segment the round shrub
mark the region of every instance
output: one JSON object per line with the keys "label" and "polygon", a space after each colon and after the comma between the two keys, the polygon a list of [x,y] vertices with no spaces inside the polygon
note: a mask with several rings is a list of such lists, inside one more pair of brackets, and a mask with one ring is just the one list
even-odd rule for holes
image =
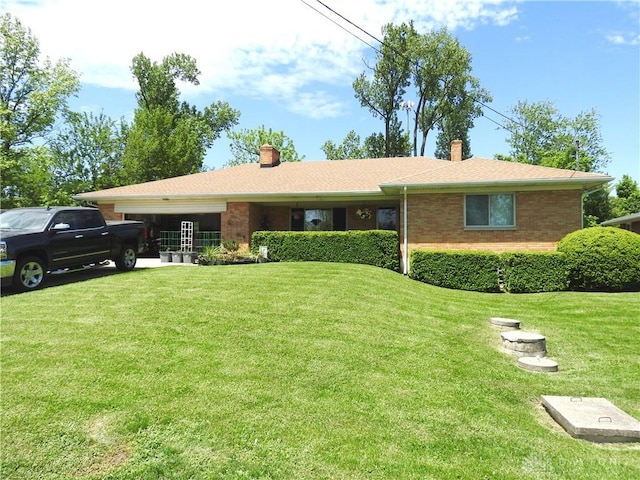
{"label": "round shrub", "polygon": [[569,285],[572,290],[605,291],[640,291],[640,235],[617,227],[592,227],[573,232],[565,236],[557,245],[557,250],[565,254],[567,258],[569,269]]}

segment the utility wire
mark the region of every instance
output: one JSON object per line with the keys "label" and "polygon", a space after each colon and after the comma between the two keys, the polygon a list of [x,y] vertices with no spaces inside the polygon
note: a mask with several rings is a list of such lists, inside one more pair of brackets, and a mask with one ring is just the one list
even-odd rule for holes
{"label": "utility wire", "polygon": [[[380,50],[366,41],[359,37],[342,25],[310,4],[305,0],[301,0],[301,2],[340,28],[344,30],[344,31],[360,41],[380,54]],[[345,18],[335,12],[321,2],[318,2],[334,13],[342,18]],[[377,41],[381,43],[379,40],[374,37],[373,38]],[[353,25],[350,21],[346,20],[349,23]]]}
{"label": "utility wire", "polygon": [[[412,63],[414,62],[402,52],[399,52],[387,43],[381,40],[330,7],[320,0],[315,1],[332,13],[377,42],[384,46],[386,46],[395,52],[399,56]],[[309,4],[306,0],[300,0],[306,5],[354,37],[380,54],[381,50],[367,42],[313,6]],[[482,107],[492,111],[507,120],[524,128],[524,125],[517,121],[498,111],[479,100],[473,98],[473,101],[477,103]],[[516,133],[514,131],[502,124],[485,116],[483,116],[502,128],[512,133]]]}

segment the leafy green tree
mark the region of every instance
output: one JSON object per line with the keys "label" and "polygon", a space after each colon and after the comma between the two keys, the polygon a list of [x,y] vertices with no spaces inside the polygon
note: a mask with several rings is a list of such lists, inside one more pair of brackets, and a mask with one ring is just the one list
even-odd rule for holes
{"label": "leafy green tree", "polygon": [[52,130],[57,114],[65,108],[68,98],[77,92],[79,87],[78,75],[70,68],[68,60],[60,60],[54,64],[48,59],[40,61],[40,43],[19,20],[7,13],[0,17],[0,169],[2,173],[0,184],[3,208],[36,205],[43,201],[41,190],[34,187],[48,184],[42,176],[46,173],[35,159],[43,159],[43,150],[34,146],[34,141],[44,139]]}
{"label": "leafy green tree", "polygon": [[361,144],[361,137],[352,129],[344,138],[341,144],[337,145],[332,141],[328,140],[323,144],[321,148],[325,154],[326,158],[332,160],[355,159],[366,157],[364,148]]}
{"label": "leafy green tree", "polygon": [[[424,155],[428,134],[435,129],[439,129],[437,156],[443,156],[444,145],[450,145],[450,141],[456,138],[465,140],[465,151],[470,151],[468,131],[473,127],[473,120],[482,114],[482,104],[492,100],[488,92],[480,86],[479,80],[471,75],[471,55],[446,29],[418,35],[412,23],[397,26],[389,24],[383,29],[384,39],[376,58],[377,62],[371,69],[372,75],[370,80],[363,72],[353,85],[355,94],[362,106],[367,107],[376,118],[382,118],[385,123],[384,140],[384,156],[403,156],[412,153],[418,155],[418,138],[420,137],[420,155]],[[407,109],[407,113],[413,112],[413,133],[409,135],[410,148],[407,154],[402,141],[395,137],[392,124],[397,118],[397,113],[403,106],[402,97],[411,84],[419,97],[414,108]]]}
{"label": "leafy green tree", "polygon": [[364,71],[353,83],[355,96],[360,102],[361,106],[368,108],[375,118],[381,118],[384,123],[384,157],[397,156],[400,152],[392,151],[392,124],[407,88],[410,84],[410,51],[412,40],[417,34],[412,23],[408,25],[404,23],[398,26],[387,24],[383,29],[384,41],[376,56],[377,62],[374,67],[367,66],[372,73],[370,80]]}
{"label": "leafy green tree", "polygon": [[455,111],[450,115],[446,117],[440,122],[438,136],[436,142],[436,149],[433,155],[437,158],[451,160],[451,144],[453,140],[462,140],[462,145],[463,159],[467,159],[473,156],[471,152],[471,144],[469,136],[469,132],[473,125],[472,119],[466,116],[462,108],[459,112]]}
{"label": "leafy green tree", "polygon": [[[385,158],[385,149],[387,142],[383,133],[373,133],[367,137],[361,145],[360,136],[351,130],[340,145],[335,145],[332,141],[328,141],[321,147],[325,154],[327,159],[335,160],[368,158]],[[400,123],[395,116],[390,124],[390,134],[388,138],[391,152],[396,156],[408,156],[410,152],[409,140],[403,131]]]}
{"label": "leafy green tree", "polygon": [[95,115],[91,113],[80,113],[68,111],[65,115],[65,125],[51,141],[50,146],[53,161],[51,170],[56,191],[57,203],[66,204],[73,202],[72,196],[79,193],[120,186],[123,182],[122,175],[123,166],[122,161],[128,126],[123,120],[117,123],[102,113]]}
{"label": "leafy green tree", "polygon": [[417,155],[418,134],[421,134],[420,155],[424,155],[428,135],[434,128],[439,127],[442,137],[436,151],[442,150],[445,143],[450,144],[453,135],[460,139],[467,138],[466,149],[470,151],[468,143],[468,132],[473,125],[473,120],[482,114],[481,104],[492,101],[490,94],[480,86],[479,80],[471,75],[472,68],[471,64],[472,58],[470,52],[460,44],[458,39],[453,37],[445,28],[422,35],[415,36],[411,46],[411,73],[413,85],[417,92],[418,98],[414,112],[413,155]]}
{"label": "leafy green tree", "polygon": [[596,172],[602,171],[609,161],[610,155],[603,145],[599,122],[599,114],[594,109],[581,113],[573,119],[562,116],[553,103],[547,101],[530,103],[520,100],[511,110],[511,119],[506,121],[505,125],[511,134],[507,141],[511,148],[509,155],[503,158],[513,161],[560,168],[565,168]]}
{"label": "leafy green tree", "polygon": [[613,218],[612,202],[610,196],[610,189],[608,186],[604,186],[603,188],[584,196],[583,203],[583,226],[588,227],[595,226],[604,221]]}
{"label": "leafy green tree", "polygon": [[638,183],[628,174],[624,174],[620,181],[615,186],[616,190],[616,194],[618,198],[623,199],[628,199],[639,191]]}
{"label": "leafy green tree", "polygon": [[134,121],[127,138],[123,159],[124,177],[129,184],[155,180],[194,173],[202,170],[206,151],[220,135],[223,131],[238,123],[239,112],[231,108],[227,102],[215,102],[201,110],[185,102],[178,101],[180,93],[176,85],[177,80],[199,85],[198,77],[200,73],[193,58],[184,54],[173,54],[164,58],[161,63],[152,62],[141,53],[134,57],[131,70],[138,81],[140,89],[137,94],[138,106],[134,114]]}
{"label": "leafy green tree", "polygon": [[[373,134],[366,138],[364,142],[364,149],[367,158],[380,158],[384,157],[385,149],[388,144],[392,157],[403,157],[411,155],[411,149],[409,139],[403,130],[402,125],[394,113],[389,128],[389,132],[386,137],[381,134]],[[382,138],[381,142],[375,139],[378,138]]]}
{"label": "leafy green tree", "polygon": [[616,192],[616,197],[612,199],[613,207],[613,217],[619,217],[640,212],[640,189],[637,182],[629,175],[625,174],[615,186]]}
{"label": "leafy green tree", "polygon": [[260,148],[263,145],[268,144],[276,148],[280,153],[281,161],[295,162],[304,159],[304,156],[299,155],[296,150],[293,141],[281,131],[274,131],[270,128],[267,130],[263,125],[255,129],[244,129],[237,131],[228,131],[227,136],[231,141],[230,148],[233,158],[224,165],[228,167],[250,163],[255,163],[259,162]]}

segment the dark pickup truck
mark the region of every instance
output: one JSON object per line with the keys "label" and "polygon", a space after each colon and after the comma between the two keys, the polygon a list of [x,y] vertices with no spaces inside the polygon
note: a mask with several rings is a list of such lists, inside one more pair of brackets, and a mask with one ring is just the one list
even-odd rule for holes
{"label": "dark pickup truck", "polygon": [[71,271],[92,266],[104,265],[108,260],[113,260],[120,271],[128,271],[134,269],[137,259],[137,254],[144,249],[144,226],[142,222],[125,221],[117,222],[106,222],[98,209],[85,207],[36,207],[11,209],[0,213],[0,276],[2,284],[26,291],[36,289],[42,285],[47,273]]}

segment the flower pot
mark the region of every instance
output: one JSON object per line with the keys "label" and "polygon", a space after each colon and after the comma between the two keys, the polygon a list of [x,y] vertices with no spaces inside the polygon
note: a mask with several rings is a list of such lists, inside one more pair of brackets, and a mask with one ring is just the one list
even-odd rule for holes
{"label": "flower pot", "polygon": [[186,252],[184,253],[183,254],[183,261],[184,263],[188,263],[190,264],[195,263],[195,260],[197,256],[197,253],[195,252]]}
{"label": "flower pot", "polygon": [[183,260],[183,256],[182,252],[172,252],[171,255],[173,264],[174,263],[182,263]]}
{"label": "flower pot", "polygon": [[164,263],[171,262],[172,258],[171,253],[169,252],[160,252],[160,259],[161,263]]}

